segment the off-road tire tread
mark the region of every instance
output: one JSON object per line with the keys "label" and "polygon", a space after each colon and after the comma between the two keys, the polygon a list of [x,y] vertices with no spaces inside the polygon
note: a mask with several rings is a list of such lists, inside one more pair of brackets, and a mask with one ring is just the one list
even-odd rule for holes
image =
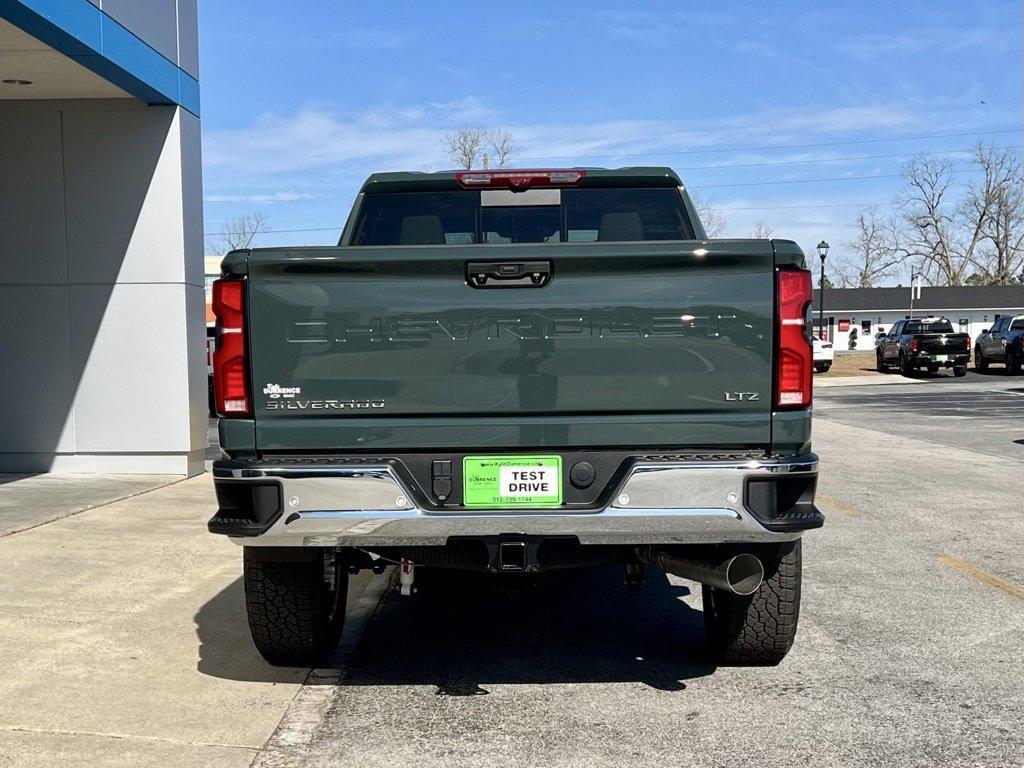
{"label": "off-road tire tread", "polygon": [[247,555],[244,559],[244,580],[248,621],[253,641],[260,654],[272,665],[309,666],[320,660],[336,643],[340,634],[340,626],[332,626],[321,605],[320,596],[323,581],[321,560],[318,558],[310,562],[262,562],[251,560]]}
{"label": "off-road tire tread", "polygon": [[[710,650],[720,665],[771,666],[780,663],[792,647],[796,635],[801,597],[801,542],[797,539],[776,557],[763,557],[765,577],[759,589],[747,597],[715,589],[714,599],[718,610],[717,626],[709,627]],[[709,587],[704,586],[704,597],[707,602]],[[705,606],[706,621],[708,616]]]}

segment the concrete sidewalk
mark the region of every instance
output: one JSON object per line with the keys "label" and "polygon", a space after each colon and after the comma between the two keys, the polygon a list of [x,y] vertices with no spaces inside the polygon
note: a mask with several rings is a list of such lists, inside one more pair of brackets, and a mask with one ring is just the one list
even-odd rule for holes
{"label": "concrete sidewalk", "polygon": [[248,766],[273,733],[309,670],[272,668],[264,663],[250,643],[244,611],[240,548],[204,529],[214,500],[211,480],[206,474],[0,538],[0,766],[92,766]]}
{"label": "concrete sidewalk", "polygon": [[901,384],[922,384],[927,383],[928,379],[920,378],[907,378],[897,374],[885,373],[845,376],[840,376],[832,378],[824,378],[819,375],[814,378],[813,383],[815,389],[842,386],[853,386],[880,385],[890,384],[894,385]]}
{"label": "concrete sidewalk", "polygon": [[8,474],[0,474],[0,537],[129,497],[150,491],[180,480],[181,476],[161,475]]}

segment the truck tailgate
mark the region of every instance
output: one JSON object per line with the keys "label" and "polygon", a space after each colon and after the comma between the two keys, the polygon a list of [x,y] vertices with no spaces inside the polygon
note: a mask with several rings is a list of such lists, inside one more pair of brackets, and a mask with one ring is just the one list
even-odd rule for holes
{"label": "truck tailgate", "polygon": [[[266,451],[373,450],[376,443],[394,448],[620,445],[767,445],[770,441],[774,286],[772,245],[765,241],[674,242],[461,246],[350,247],[252,251],[249,262],[250,341],[257,448]],[[467,282],[467,264],[481,262],[541,261],[550,264],[551,278],[543,287],[478,288]]]}
{"label": "truck tailgate", "polygon": [[968,335],[960,333],[934,333],[930,334],[915,334],[918,340],[920,351],[930,354],[943,354],[966,353],[970,348]]}

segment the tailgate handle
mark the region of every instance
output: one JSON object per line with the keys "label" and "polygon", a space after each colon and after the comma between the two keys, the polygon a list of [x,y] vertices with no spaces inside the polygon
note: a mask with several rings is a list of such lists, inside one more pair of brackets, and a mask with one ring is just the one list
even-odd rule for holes
{"label": "tailgate handle", "polygon": [[552,266],[551,261],[522,261],[520,262],[468,262],[467,267],[467,281],[470,286],[476,288],[540,288],[547,284],[551,278]]}

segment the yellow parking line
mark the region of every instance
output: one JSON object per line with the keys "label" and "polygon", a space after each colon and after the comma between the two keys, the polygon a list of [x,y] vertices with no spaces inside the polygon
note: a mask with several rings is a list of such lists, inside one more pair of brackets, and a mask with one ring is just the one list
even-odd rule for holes
{"label": "yellow parking line", "polygon": [[821,501],[839,513],[851,517],[859,517],[861,512],[831,498],[819,493],[816,496],[816,500]]}
{"label": "yellow parking line", "polygon": [[1002,579],[977,566],[971,564],[958,558],[943,555],[935,558],[939,563],[959,572],[977,582],[986,586],[992,587],[1015,599],[1024,600],[1024,589],[1017,585]]}

